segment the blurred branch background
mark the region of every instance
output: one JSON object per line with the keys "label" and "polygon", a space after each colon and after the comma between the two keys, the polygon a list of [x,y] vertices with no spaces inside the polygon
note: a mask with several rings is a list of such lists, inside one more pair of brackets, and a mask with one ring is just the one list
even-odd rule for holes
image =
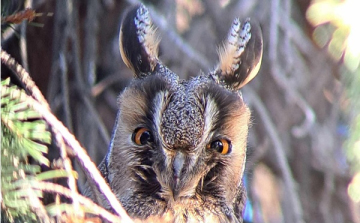
{"label": "blurred branch background", "polygon": [[[201,70],[207,72],[216,65],[218,47],[226,36],[232,20],[236,17],[244,18],[249,17],[261,24],[264,38],[264,54],[260,74],[243,90],[244,98],[253,111],[253,122],[250,132],[248,149],[247,178],[249,200],[246,218],[255,222],[353,222],[360,223],[360,67],[360,36],[359,13],[355,10],[360,8],[357,0],[338,1],[282,0],[175,0],[143,0],[148,7],[162,39],[160,47],[160,59],[171,69],[183,78],[195,77]],[[2,10],[7,10],[8,14],[30,7],[40,14],[29,23],[25,22],[9,27],[2,22],[1,47],[23,65],[47,99],[53,112],[76,136],[96,163],[100,162],[106,153],[117,110],[117,96],[131,79],[132,75],[121,60],[118,43],[119,28],[122,16],[128,6],[141,2],[137,0],[36,0],[30,1],[12,0],[2,4]],[[2,65],[2,79],[11,76],[13,83],[18,83],[8,70]],[[85,178],[80,170],[78,188],[82,188]],[[55,158],[60,156],[49,149],[49,157]]]}

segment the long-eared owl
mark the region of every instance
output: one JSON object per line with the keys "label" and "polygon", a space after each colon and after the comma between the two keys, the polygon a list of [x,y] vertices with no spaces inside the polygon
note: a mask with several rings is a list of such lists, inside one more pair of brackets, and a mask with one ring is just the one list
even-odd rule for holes
{"label": "long-eared owl", "polygon": [[[189,80],[182,80],[158,59],[158,47],[159,41],[151,21],[149,12],[144,5],[139,5],[129,10],[122,23],[119,38],[121,56],[126,65],[133,71],[134,78],[130,84],[120,95],[118,101],[119,109],[109,149],[99,168],[110,187],[130,216],[136,221],[153,222],[242,222],[242,212],[245,200],[245,192],[242,181],[246,158],[246,149],[250,112],[243,100],[239,89],[249,82],[258,72],[261,62],[263,46],[261,28],[247,19],[242,23],[238,18],[233,21],[227,39],[219,51],[219,62],[213,70],[207,73],[202,73]],[[96,200],[92,192],[87,189],[86,195]],[[100,196],[105,207],[109,208],[107,201]]]}

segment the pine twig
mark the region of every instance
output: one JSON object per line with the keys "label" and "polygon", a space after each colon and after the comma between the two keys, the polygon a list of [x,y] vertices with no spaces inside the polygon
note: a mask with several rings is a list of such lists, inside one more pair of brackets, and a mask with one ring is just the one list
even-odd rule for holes
{"label": "pine twig", "polygon": [[[32,100],[29,98],[25,101],[44,118],[47,123],[60,134],[64,141],[70,148],[78,158],[81,164],[90,174],[93,179],[97,179],[95,181],[100,190],[104,195],[109,202],[111,206],[120,217],[126,222],[132,222],[132,221],[125,211],[116,197],[112,192],[105,180],[95,165],[91,160],[87,154],[86,151],[69,131],[49,110],[45,109],[43,105],[36,101]],[[25,95],[21,95],[24,97],[30,97]]]}
{"label": "pine twig", "polygon": [[[50,111],[49,105],[44,97],[41,92],[31,78],[28,72],[26,72],[24,68],[14,60],[11,56],[1,49],[1,58],[2,62],[6,65],[16,74],[19,79],[25,86],[27,91],[31,94],[34,99],[44,106],[44,109]],[[66,152],[66,146],[64,142],[62,137],[56,137],[55,137],[57,144],[60,149],[60,153],[64,162],[64,166],[65,170],[69,173],[68,181],[69,187],[75,194],[76,191],[76,183],[75,179],[72,175],[72,169],[71,164],[68,159]],[[73,201],[75,208],[78,207],[77,201],[75,198]],[[54,128],[53,131],[56,136],[58,136],[58,132]]]}
{"label": "pine twig", "polygon": [[[78,158],[81,164],[88,172],[95,181],[100,190],[108,201],[110,205],[114,210],[122,219],[125,222],[133,222],[122,207],[120,203],[112,192],[108,185],[93,162],[90,159],[86,153],[85,149],[81,147],[79,143],[75,138],[61,122],[47,109],[41,104],[35,100],[31,97],[23,93],[18,90],[13,90],[19,94],[18,98],[39,113],[42,117],[52,129],[56,131],[59,136],[57,135],[54,137],[61,137],[64,141],[70,148]],[[70,194],[73,194],[77,198],[75,194],[69,190]],[[55,186],[51,183],[52,187]]]}
{"label": "pine twig", "polygon": [[[131,221],[127,214],[115,196],[111,191],[109,187],[94,164],[87,155],[85,149],[81,147],[75,138],[60,121],[58,121],[54,115],[50,111],[48,104],[37,87],[31,79],[28,73],[18,64],[15,61],[11,56],[1,49],[1,59],[3,63],[13,70],[16,75],[18,75],[20,80],[27,80],[23,83],[26,85],[29,92],[37,92],[37,94],[32,94],[35,100],[27,99],[26,102],[41,114],[54,131],[55,137],[61,150],[62,157],[64,160],[64,166],[67,172],[72,170],[71,166],[66,156],[65,145],[64,141],[68,144],[78,158],[83,167],[89,172],[93,179],[97,179],[95,182],[97,183],[100,189],[108,200],[113,209],[124,219],[129,222]],[[75,195],[76,186],[75,179],[69,181],[69,186],[73,194]],[[22,95],[24,97],[29,97],[28,95]],[[72,175],[68,175],[70,180]],[[72,202],[76,202],[76,198]]]}

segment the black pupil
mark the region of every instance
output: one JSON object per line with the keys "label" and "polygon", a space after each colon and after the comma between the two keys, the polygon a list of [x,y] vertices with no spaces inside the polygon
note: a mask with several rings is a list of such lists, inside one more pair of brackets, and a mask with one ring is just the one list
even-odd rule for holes
{"label": "black pupil", "polygon": [[211,143],[211,149],[212,149],[220,153],[222,152],[223,148],[223,143],[219,140],[217,140]]}
{"label": "black pupil", "polygon": [[140,139],[140,143],[143,145],[147,143],[152,141],[152,137],[149,131],[145,131],[141,134]]}

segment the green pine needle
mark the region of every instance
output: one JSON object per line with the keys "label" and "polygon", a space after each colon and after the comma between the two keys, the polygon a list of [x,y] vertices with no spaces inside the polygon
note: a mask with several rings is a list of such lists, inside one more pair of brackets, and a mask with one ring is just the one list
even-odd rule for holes
{"label": "green pine needle", "polygon": [[[31,108],[32,98],[26,95],[24,91],[19,89],[15,86],[10,86],[9,79],[1,82],[1,159],[2,165],[1,174],[2,212],[10,222],[37,222],[39,217],[36,214],[36,209],[33,205],[40,202],[43,196],[43,192],[36,187],[41,181],[64,177],[65,178],[69,177],[69,173],[64,170],[52,170],[41,173],[40,164],[50,166],[50,162],[46,157],[48,150],[47,144],[51,144],[51,134],[48,130],[48,126],[39,113]],[[39,164],[31,164],[27,161],[29,156]],[[75,170],[71,175],[77,177]],[[39,199],[37,203],[34,199]]]}

